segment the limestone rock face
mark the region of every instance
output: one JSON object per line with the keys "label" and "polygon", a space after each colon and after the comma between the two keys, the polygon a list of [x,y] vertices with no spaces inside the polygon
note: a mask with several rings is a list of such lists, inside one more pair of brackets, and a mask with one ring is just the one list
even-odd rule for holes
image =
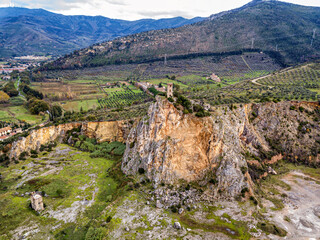
{"label": "limestone rock face", "polygon": [[[271,158],[280,154],[285,154],[287,158],[291,156],[298,158],[309,158],[319,163],[319,155],[311,149],[319,149],[320,128],[315,119],[316,114],[320,114],[319,106],[315,104],[286,102],[281,103],[249,104],[233,109],[226,107],[216,108],[210,117],[198,118],[191,114],[184,114],[176,109],[171,102],[158,97],[156,102],[149,108],[148,117],[144,118],[131,130],[126,143],[126,149],[122,164],[122,170],[125,174],[134,175],[145,171],[147,177],[157,185],[161,183],[174,184],[183,181],[189,182],[196,181],[202,185],[209,184],[210,180],[216,183],[214,187],[209,187],[209,192],[215,196],[235,197],[245,188],[250,189],[253,184],[251,177],[259,178],[259,174],[255,172],[255,166],[250,168],[249,163],[261,166],[263,172],[267,172],[267,164],[272,163]],[[304,120],[307,131],[305,135],[297,130]],[[297,105],[296,109],[302,106],[307,112],[290,110],[291,105]],[[246,160],[247,153],[255,156],[260,161]],[[299,151],[295,146],[300,146],[303,151]]]}
{"label": "limestone rock face", "polygon": [[99,142],[106,142],[106,141],[110,142],[115,141],[124,142],[130,131],[130,124],[126,121],[111,121],[109,122],[89,122],[85,124],[83,124],[82,129],[88,137],[92,138],[96,138]]}
{"label": "limestone rock face", "polygon": [[81,126],[81,123],[70,123],[66,124],[62,124],[57,126],[53,126],[42,128],[35,130],[31,131],[31,133],[26,137],[24,137],[17,141],[13,143],[11,149],[9,153],[9,158],[12,159],[17,159],[23,151],[24,152],[29,152],[32,150],[38,150],[42,144],[46,144],[52,141],[55,141],[58,137],[63,136],[67,131],[77,127]]}
{"label": "limestone rock face", "polygon": [[239,136],[244,128],[246,117],[243,109],[236,112],[236,116],[225,115],[222,113],[215,117],[197,118],[191,114],[185,115],[179,112],[172,104],[165,100],[158,98],[156,103],[151,106],[149,110],[149,119],[142,120],[137,126],[131,130],[127,140],[127,146],[122,165],[122,170],[127,174],[136,174],[140,167],[144,169],[149,179],[153,180],[157,185],[161,182],[172,184],[180,180],[189,182],[194,181],[209,180],[215,177],[219,185],[214,191],[224,190],[224,195],[232,197],[239,193],[244,187],[248,187],[248,183],[244,180],[244,176],[240,169],[247,166],[246,161],[242,155],[238,154],[241,150],[241,144]]}

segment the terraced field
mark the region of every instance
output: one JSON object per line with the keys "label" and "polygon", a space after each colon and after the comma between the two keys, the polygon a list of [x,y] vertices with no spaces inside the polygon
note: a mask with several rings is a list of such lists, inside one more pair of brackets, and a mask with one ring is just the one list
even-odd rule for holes
{"label": "terraced field", "polygon": [[32,87],[39,91],[43,93],[45,98],[51,101],[73,100],[86,99],[91,99],[104,94],[99,90],[99,89],[95,81],[91,80],[92,81],[85,81],[81,82],[75,81],[70,81],[48,82],[36,82],[32,83]]}

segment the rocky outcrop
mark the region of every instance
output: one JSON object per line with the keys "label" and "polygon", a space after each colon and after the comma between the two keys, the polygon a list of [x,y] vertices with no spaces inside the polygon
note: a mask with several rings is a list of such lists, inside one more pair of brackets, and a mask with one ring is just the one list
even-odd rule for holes
{"label": "rocky outcrop", "polygon": [[24,137],[13,143],[8,155],[10,159],[18,159],[22,152],[29,152],[32,150],[39,150],[40,146],[56,140],[61,137],[64,137],[67,131],[77,128],[81,127],[81,132],[88,137],[92,138],[96,138],[99,142],[110,141],[116,141],[125,142],[126,138],[130,131],[131,126],[129,122],[125,121],[113,121],[111,122],[97,122],[75,123],[71,123],[63,124],[56,126],[45,127],[40,129],[32,130],[28,136]]}
{"label": "rocky outcrop", "polygon": [[132,124],[131,124],[127,121],[111,121],[109,122],[89,122],[82,125],[82,130],[85,134],[87,136],[91,138],[94,138],[98,140],[98,142],[110,142],[114,141],[125,142],[127,137],[130,132],[130,131]]}
{"label": "rocky outcrop", "polygon": [[[292,103],[249,104],[232,110],[228,107],[220,107],[215,110],[210,117],[198,118],[191,114],[184,114],[176,109],[171,103],[158,97],[157,102],[150,106],[148,117],[140,121],[131,131],[127,140],[127,146],[122,164],[122,169],[125,174],[134,175],[145,171],[147,177],[156,184],[163,183],[172,184],[184,181],[189,182],[196,181],[203,185],[207,184],[211,193],[215,196],[233,197],[249,189],[252,184],[251,178],[247,171],[250,167],[246,161],[253,157],[259,160],[274,156],[280,153],[289,155],[298,152],[293,150],[293,143],[302,145],[309,150],[317,144],[317,137],[320,131],[318,126],[313,125],[313,138],[309,136],[302,142],[296,135],[294,143],[278,137],[284,137],[282,131],[287,131],[292,135],[297,134],[300,118],[306,120],[306,112],[289,110]],[[288,153],[276,150],[270,139],[279,143],[280,147],[287,146]],[[319,106],[314,106],[309,109],[314,112]],[[310,122],[314,121],[311,116],[307,118]],[[319,158],[316,153],[315,160]],[[281,124],[288,121],[291,123]],[[261,166],[265,165],[262,161]]]}
{"label": "rocky outcrop", "polygon": [[223,189],[226,196],[233,196],[237,194],[248,185],[242,172],[241,167],[247,168],[246,159],[238,152],[241,152],[241,143],[239,137],[243,130],[246,119],[246,115],[244,109],[239,109],[234,115],[221,113],[214,117],[198,118],[191,114],[185,115],[178,111],[172,104],[165,100],[158,98],[156,103],[151,106],[149,110],[149,119],[140,122],[136,128],[132,129],[127,141],[127,147],[122,165],[122,170],[127,174],[136,174],[142,167],[146,172],[147,176],[157,184],[161,182],[172,184],[178,180],[193,181],[211,180],[213,178],[217,181],[218,186],[215,190]]}
{"label": "rocky outcrop", "polygon": [[60,137],[64,136],[67,131],[81,126],[81,123],[69,123],[67,124],[62,124],[57,126],[53,126],[41,128],[40,129],[32,130],[28,136],[27,137],[23,137],[17,141],[13,143],[8,155],[10,159],[18,159],[19,157],[22,152],[29,152],[32,150],[36,150],[40,148],[40,146],[56,140],[59,136]]}

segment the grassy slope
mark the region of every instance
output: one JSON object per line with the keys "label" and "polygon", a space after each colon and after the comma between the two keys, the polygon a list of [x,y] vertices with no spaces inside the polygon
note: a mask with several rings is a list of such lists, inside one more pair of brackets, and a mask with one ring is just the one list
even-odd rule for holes
{"label": "grassy slope", "polygon": [[[56,159],[43,154],[39,155],[44,159],[29,159],[9,167],[0,169],[3,179],[1,183],[1,204],[0,208],[1,212],[1,219],[0,236],[3,234],[10,236],[9,231],[14,229],[20,225],[31,226],[37,224],[41,225],[41,234],[49,234],[50,228],[45,227],[55,225],[60,222],[46,214],[39,217],[32,211],[28,208],[29,198],[20,196],[22,194],[36,190],[41,190],[46,192],[50,196],[43,199],[48,209],[54,210],[69,208],[76,199],[83,200],[84,198],[90,201],[93,197],[92,193],[95,188],[99,187],[99,191],[95,197],[95,202],[94,206],[100,204],[105,205],[107,197],[115,191],[117,184],[112,178],[106,176],[106,171],[114,164],[114,160],[101,158],[97,158],[93,159],[89,157],[89,153],[80,152],[73,148],[71,151]],[[35,173],[35,177],[38,181],[28,181],[23,186],[16,189],[16,184],[23,179],[24,173],[31,172]],[[63,168],[57,172],[48,172],[49,168],[43,168],[42,165],[46,166],[48,158],[58,162],[50,165]],[[85,215],[79,223],[79,226],[86,224],[89,220]],[[56,148],[62,150],[70,147],[64,145],[60,145]],[[61,194],[56,195],[59,188],[61,190]],[[19,196],[14,196],[15,192],[19,193]],[[62,223],[62,227],[67,226]],[[84,186],[88,187],[81,189]]]}

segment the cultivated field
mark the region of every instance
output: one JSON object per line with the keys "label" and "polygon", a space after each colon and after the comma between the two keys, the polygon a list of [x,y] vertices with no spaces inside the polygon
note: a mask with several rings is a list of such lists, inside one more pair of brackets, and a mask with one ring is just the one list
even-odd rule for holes
{"label": "cultivated field", "polygon": [[[45,94],[45,98],[53,102],[59,102],[64,109],[78,111],[82,108],[84,110],[101,108],[108,109],[116,108],[149,102],[151,98],[132,85],[126,86],[120,84],[113,86],[116,82],[148,82],[155,85],[161,84],[166,87],[169,82],[179,86],[183,93],[196,98],[206,96],[210,101],[215,100],[211,95],[222,89],[256,78],[267,75],[281,68],[274,60],[264,53],[252,53],[239,55],[219,57],[202,57],[190,59],[168,60],[166,64],[162,61],[139,64],[113,65],[95,68],[89,68],[78,70],[70,70],[46,72],[46,78],[52,82],[33,83],[34,87]],[[221,82],[214,81],[210,77],[214,72],[221,80]],[[236,102],[247,102],[240,99]]]}
{"label": "cultivated field", "polygon": [[257,102],[266,101],[295,100],[315,101],[320,99],[319,89],[320,91],[320,77],[319,64],[313,64],[309,65],[297,67],[293,69],[288,69],[273,73],[273,74],[254,80],[246,80],[232,85],[214,89],[209,89],[202,91],[188,93],[189,97],[196,99],[203,99],[214,105],[237,103]]}

